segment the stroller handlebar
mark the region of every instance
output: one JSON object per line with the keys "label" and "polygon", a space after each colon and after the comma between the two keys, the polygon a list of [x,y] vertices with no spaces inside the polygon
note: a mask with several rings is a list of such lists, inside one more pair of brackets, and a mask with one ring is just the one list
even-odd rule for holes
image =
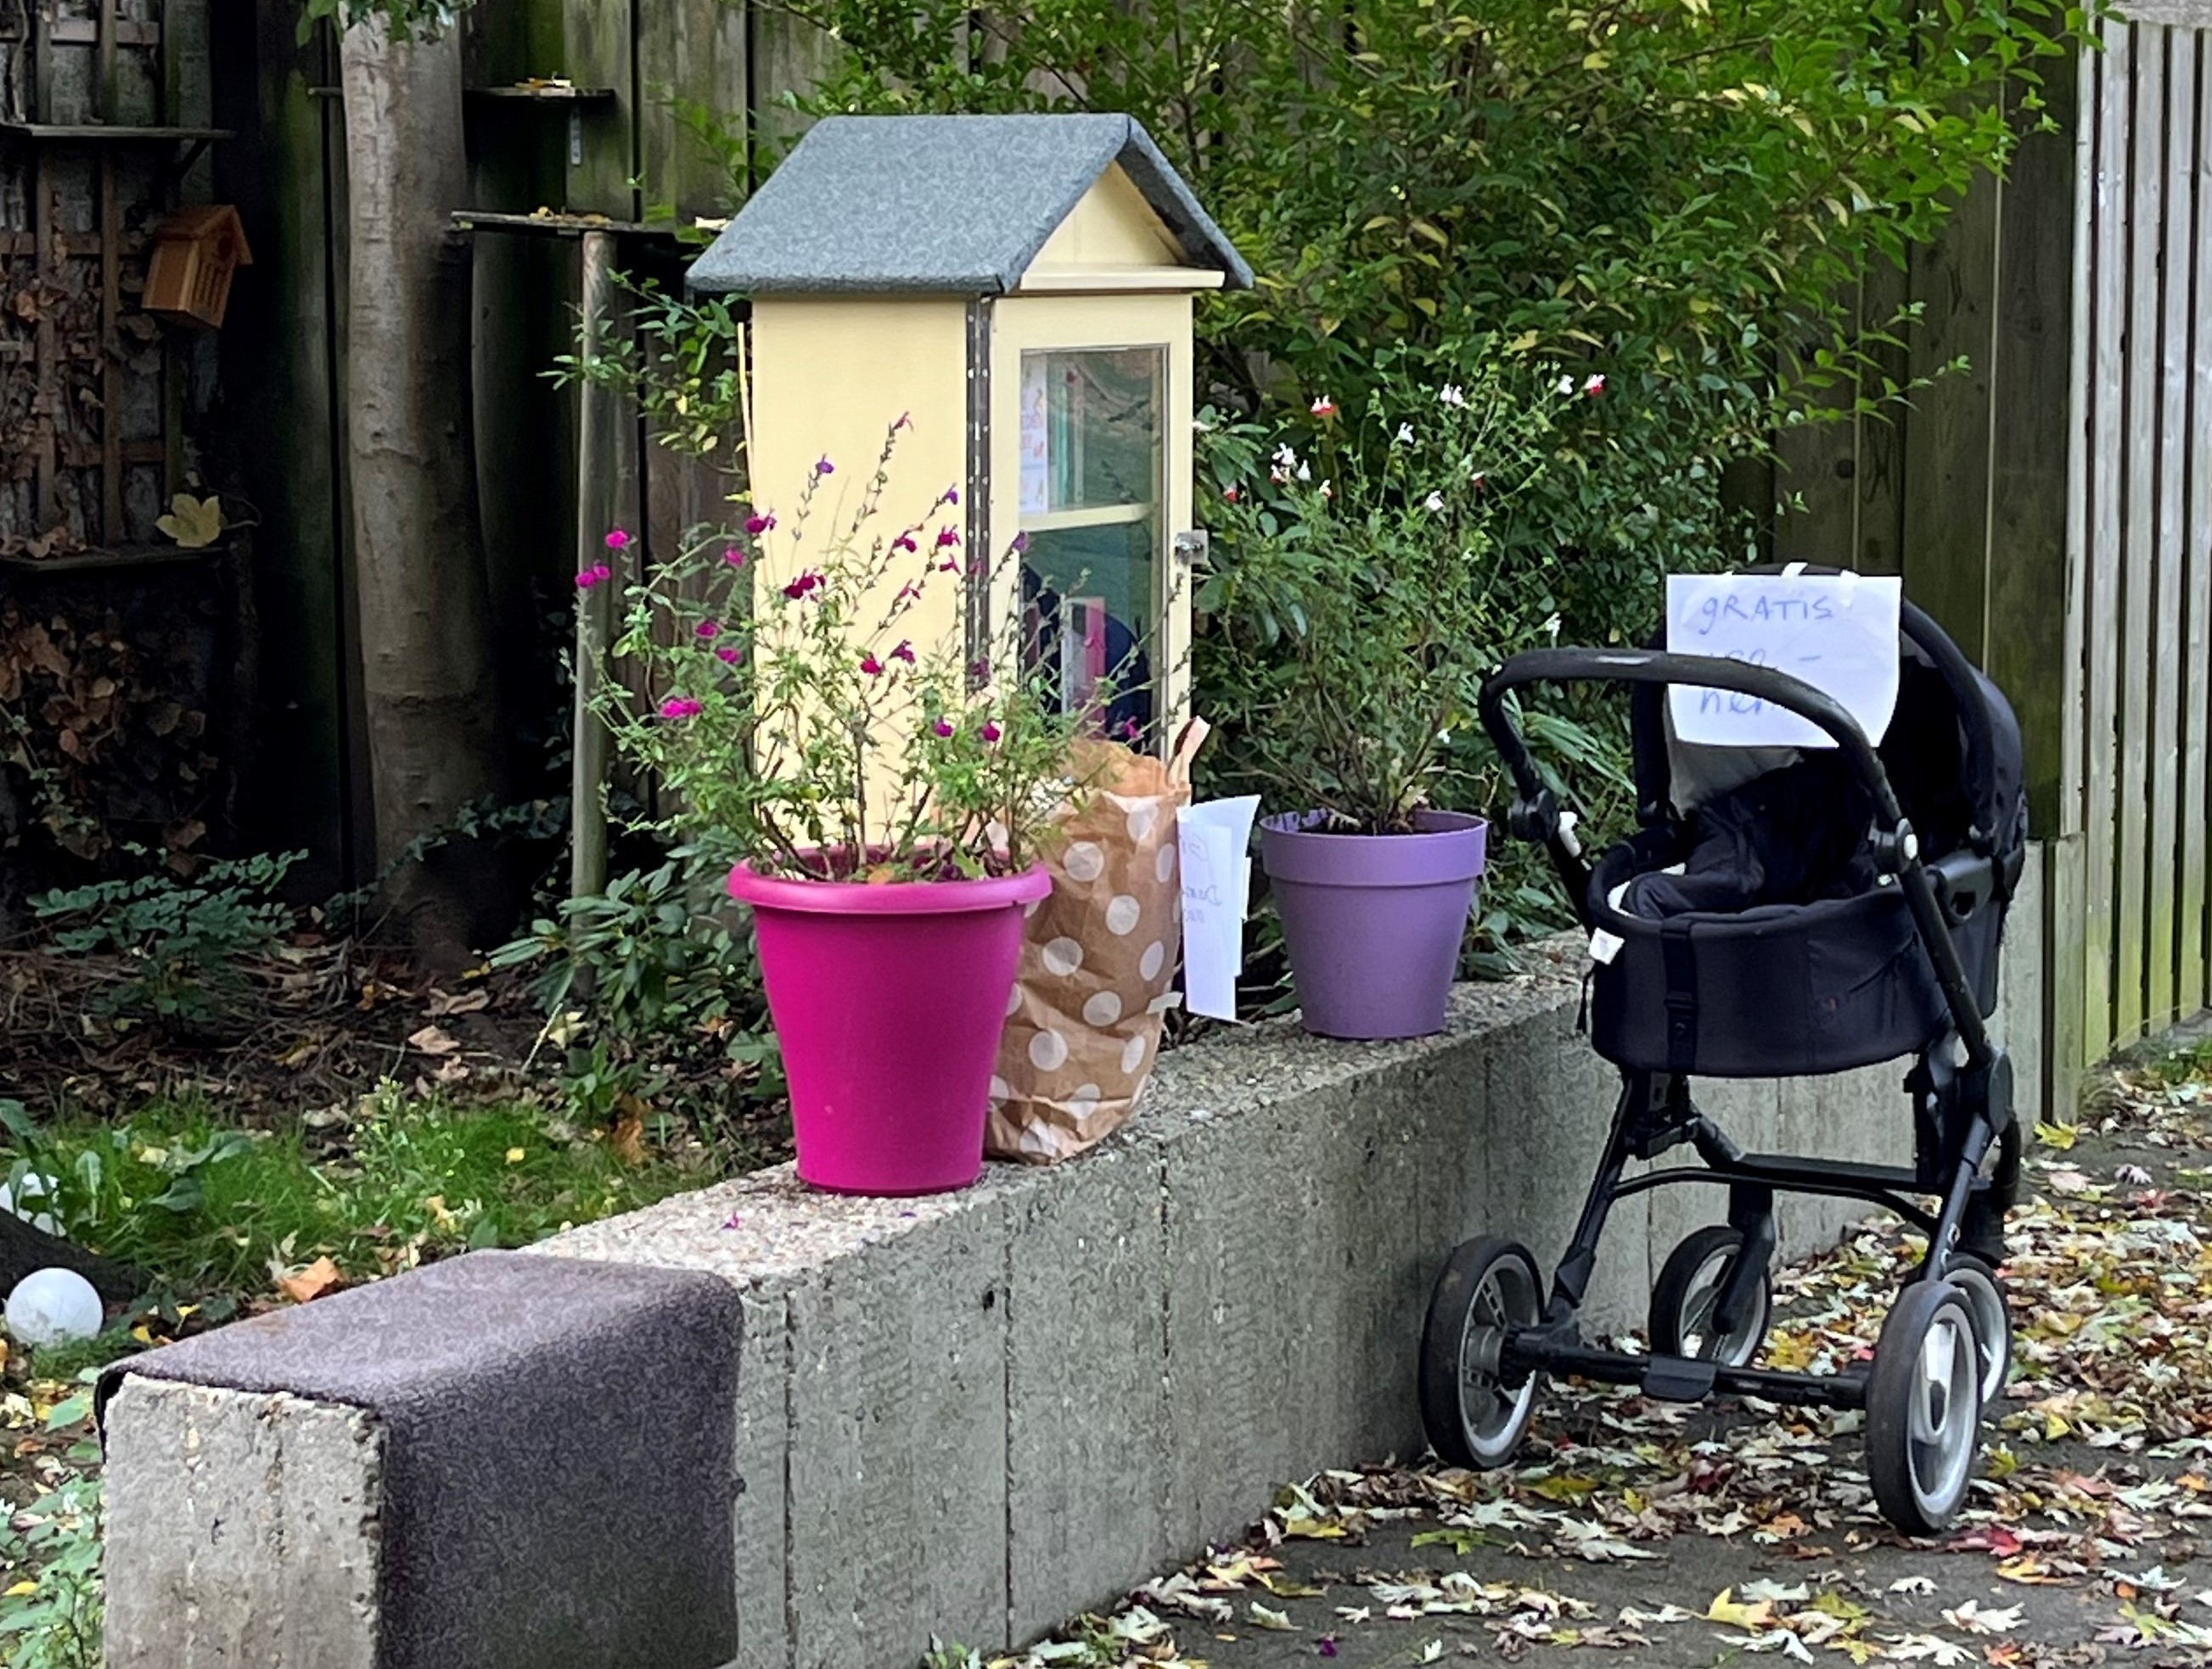
{"label": "stroller handlebar", "polygon": [[1528,650],[1515,655],[1485,683],[1479,699],[1482,722],[1510,771],[1522,801],[1535,805],[1546,789],[1525,741],[1504,705],[1504,697],[1516,689],[1534,683],[1611,682],[1704,687],[1743,695],[1790,711],[1825,731],[1850,759],[1871,794],[1884,825],[1894,827],[1900,815],[1887,776],[1873,746],[1850,712],[1826,693],[1794,676],[1769,668],[1717,657],[1634,649],[1607,650],[1569,648]]}

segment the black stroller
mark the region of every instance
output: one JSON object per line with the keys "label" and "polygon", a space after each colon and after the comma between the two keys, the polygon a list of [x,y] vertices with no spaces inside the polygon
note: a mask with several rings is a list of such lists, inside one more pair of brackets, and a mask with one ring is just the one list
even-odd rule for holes
{"label": "black stroller", "polygon": [[[1650,651],[1540,650],[1514,656],[1484,687],[1481,716],[1516,786],[1509,829],[1546,845],[1583,923],[1611,956],[1593,963],[1589,1014],[1594,1047],[1621,1069],[1622,1093],[1581,1217],[1546,1300],[1535,1260],[1522,1245],[1491,1236],[1459,1246],[1434,1287],[1421,1345],[1420,1399],[1428,1438],[1446,1462],[1486,1469],[1511,1459],[1547,1372],[1638,1386],[1649,1397],[1691,1403],[1720,1392],[1865,1410],[1865,1457],[1877,1506],[1907,1534],[1935,1533],[1957,1512],[1974,1469],[1982,1412],[2010,1366],[2010,1320],[1996,1276],[2021,1156],[2008,1059],[1988,1038],[2003,918],[2022,866],[2026,834],[2019,729],[2006,701],[1926,616],[1907,604],[1901,618],[1899,700],[1884,743],[1874,748],[1841,705],[1796,678],[1731,661]],[[1768,1326],[1778,1192],[1858,1198],[1892,1210],[1928,1233],[1928,1252],[1887,1315],[1870,1368],[1819,1376],[1754,1365]],[[1916,1157],[1911,1168],[1744,1152],[1696,1108],[1692,1075],[1764,1078],[1837,1072],[1909,1056]],[[1589,867],[1516,724],[1506,698],[1518,687],[1547,680],[1631,683],[1638,831]],[[1693,1233],[1668,1257],[1650,1297],[1648,1356],[1586,1343],[1577,1319],[1613,1203],[1662,1185],[1725,1183],[1729,1221]],[[1796,713],[1835,739],[1833,752],[1686,747],[1673,740],[1664,692],[1675,684],[1733,691]],[[1686,1142],[1704,1164],[1624,1172]]]}

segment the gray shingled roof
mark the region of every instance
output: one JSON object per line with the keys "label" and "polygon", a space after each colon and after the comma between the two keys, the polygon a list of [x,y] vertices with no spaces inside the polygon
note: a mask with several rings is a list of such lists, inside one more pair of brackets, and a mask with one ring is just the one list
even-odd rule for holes
{"label": "gray shingled roof", "polygon": [[1136,120],[1126,115],[1048,114],[1002,116],[835,117],[817,123],[688,272],[691,289],[703,292],[787,292],[1005,294],[1014,289],[1043,245],[1109,166],[1118,162],[1195,266],[1224,271],[1228,287],[1249,288],[1252,272]]}

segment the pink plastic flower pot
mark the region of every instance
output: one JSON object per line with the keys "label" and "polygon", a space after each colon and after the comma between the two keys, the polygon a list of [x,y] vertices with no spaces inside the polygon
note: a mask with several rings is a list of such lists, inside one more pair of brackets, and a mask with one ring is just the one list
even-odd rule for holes
{"label": "pink plastic flower pot", "polygon": [[1262,823],[1263,860],[1280,917],[1304,1027],[1320,1035],[1352,1039],[1392,1039],[1430,1035],[1443,1030],[1448,997],[1486,853],[1486,825],[1479,817],[1439,811],[1418,812],[1416,833],[1382,836],[1322,832],[1311,826],[1320,814],[1277,816]]}
{"label": "pink plastic flower pot", "polygon": [[1024,905],[1047,895],[1051,881],[1042,866],[1006,879],[884,885],[787,880],[758,874],[741,863],[729,875],[729,894],[752,907],[765,990],[788,1081],[800,1179],[824,1191],[904,1197],[955,1190],[973,1183],[981,1173],[989,1083],[1021,952]]}

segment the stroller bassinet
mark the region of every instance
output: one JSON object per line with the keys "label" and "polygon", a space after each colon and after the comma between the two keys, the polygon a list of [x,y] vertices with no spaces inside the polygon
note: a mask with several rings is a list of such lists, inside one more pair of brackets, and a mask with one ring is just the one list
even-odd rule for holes
{"label": "stroller bassinet", "polygon": [[[1873,862],[1873,804],[1833,752],[1792,764],[1784,751],[1686,746],[1671,735],[1664,685],[1645,684],[1632,697],[1633,764],[1642,830],[1600,859],[1587,889],[1588,918],[1619,947],[1592,971],[1591,1039],[1599,1054],[1622,1066],[1705,1076],[1830,1074],[1923,1050],[1951,1025],[1945,996],[1900,887]],[[1906,604],[1902,612],[1901,678],[1896,713],[1878,752],[1942,894],[1960,960],[1984,1015],[1994,1007],[2002,917],[2026,849],[2021,736],[2008,704],[1922,612]],[[1635,882],[1704,854],[1699,894],[1717,895],[1735,908],[1682,908],[1684,887],[1637,888]],[[1994,887],[1943,885],[1948,874],[1984,856],[1994,861]],[[1780,823],[1796,845],[1826,844],[1825,859],[1756,847]],[[1632,909],[1623,890],[1650,901]]]}

